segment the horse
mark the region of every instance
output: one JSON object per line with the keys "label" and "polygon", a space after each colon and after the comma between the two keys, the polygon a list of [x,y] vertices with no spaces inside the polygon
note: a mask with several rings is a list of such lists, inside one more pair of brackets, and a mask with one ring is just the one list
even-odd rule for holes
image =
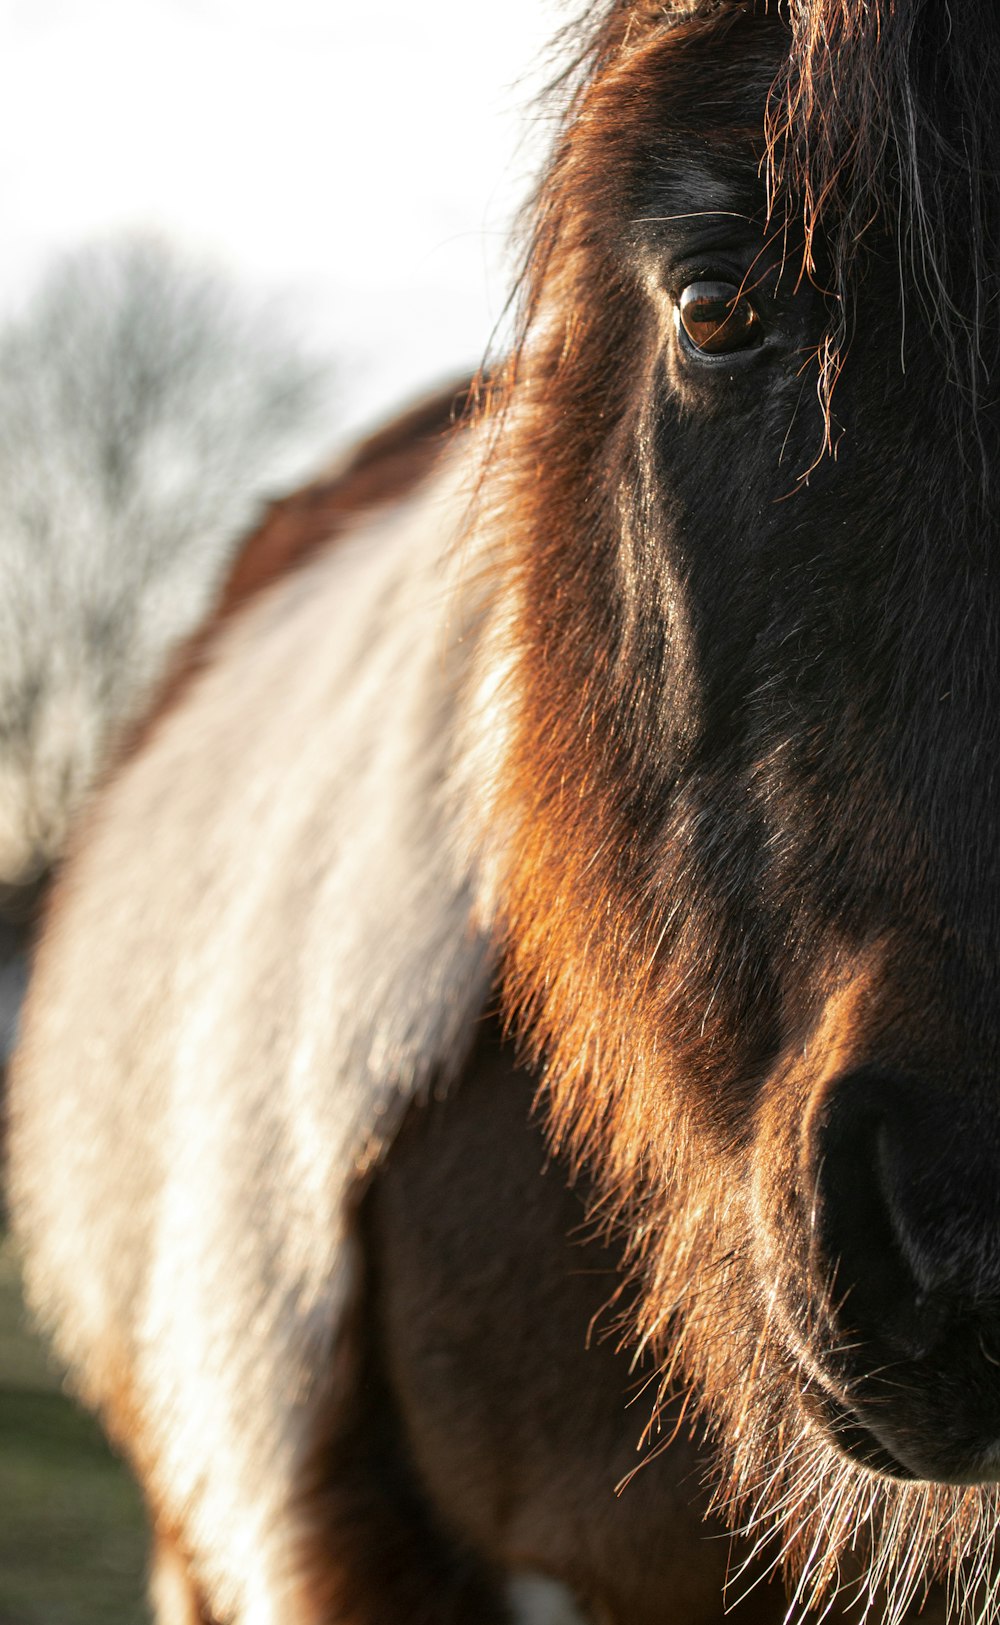
{"label": "horse", "polygon": [[727,1602],[748,1622],[841,1609],[898,1623],[917,1608],[987,1619],[994,1611],[1000,1451],[997,748],[1000,687],[996,545],[1000,17],[982,0],[608,0],[589,7],[560,84],[562,120],[534,202],[515,344],[454,413],[445,399],[385,435],[326,496],[246,569],[247,593],[210,628],[81,824],[52,901],[28,1001],[11,1095],[10,1196],[34,1313],[143,1486],[154,1533],[152,1592],[162,1625],[493,1625],[583,1618],[600,1625],[718,1621]]}
{"label": "horse", "polygon": [[0,1073],[13,1040],[31,942],[46,882],[90,793],[150,705],[192,634],[215,613],[241,546],[264,520],[270,505],[331,461],[331,368],[298,339],[280,308],[251,297],[231,280],[151,236],[124,234],[68,253],[57,260],[27,302],[0,330]]}

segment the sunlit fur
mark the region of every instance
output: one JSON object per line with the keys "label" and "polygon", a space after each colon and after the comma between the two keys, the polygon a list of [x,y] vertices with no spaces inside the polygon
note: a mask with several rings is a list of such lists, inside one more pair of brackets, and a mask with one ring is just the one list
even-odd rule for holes
{"label": "sunlit fur", "polygon": [[[483,406],[409,503],[389,503],[207,641],[201,671],[108,787],[59,895],[33,990],[12,1105],[13,1196],[32,1300],[84,1391],[137,1464],[159,1526],[175,1534],[217,1616],[250,1625],[322,1621],[300,1555],[324,1549],[301,1495],[302,1461],[330,1403],[331,1369],[351,1268],[347,1205],[392,1136],[403,1104],[459,1070],[499,969],[503,1011],[538,1070],[552,1135],[598,1182],[597,1220],[623,1229],[641,1293],[625,1334],[650,1348],[717,1448],[718,1505],[789,1577],[797,1609],[824,1608],[841,1585],[894,1620],[939,1572],[972,1616],[993,1594],[996,1491],[891,1481],[852,1464],[813,1407],[851,1373],[827,1262],[816,1261],[814,1128],[850,1068],[875,1063],[949,1081],[975,1132],[945,1185],[997,1166],[998,813],[991,774],[998,703],[993,517],[982,495],[998,447],[968,367],[996,362],[993,319],[959,320],[971,292],[986,311],[995,293],[987,249],[948,259],[951,241],[991,244],[992,183],[978,200],[949,195],[959,165],[899,109],[958,112],[976,152],[1000,151],[980,89],[996,66],[998,22],[972,2],[950,37],[916,4],[679,4],[618,0],[592,19],[568,85],[567,118],[536,201],[519,346]],[[696,370],[677,345],[662,226],[687,212],[737,216],[758,235],[749,277],[771,277],[783,360],[757,389]],[[1000,1296],[995,1215],[962,1241],[984,1292]],[[932,66],[931,86],[909,75],[911,38]]]}
{"label": "sunlit fur", "polygon": [[[684,757],[698,730],[698,667],[684,655],[691,633],[682,592],[671,599],[655,566],[662,507],[656,485],[650,318],[623,276],[609,219],[621,223],[620,195],[656,140],[657,91],[685,128],[711,124],[698,105],[713,50],[729,65],[711,84],[720,101],[752,56],[752,28],[766,26],[766,6],[662,6],[614,5],[585,52],[569,124],[538,200],[522,342],[511,387],[518,407],[497,473],[499,510],[518,516],[505,565],[519,595],[510,695],[514,746],[495,794],[516,858],[500,885],[507,917],[508,990],[544,1072],[553,1135],[604,1171],[608,1215],[626,1222],[645,1295],[639,1334],[662,1352],[666,1393],[692,1383],[704,1423],[718,1444],[718,1506],[791,1576],[795,1610],[829,1604],[840,1583],[897,1620],[934,1575],[951,1575],[957,1602],[974,1614],[995,1605],[996,1491],[880,1481],[843,1458],[798,1403],[812,1377],[789,1356],[801,1328],[788,1323],[787,1299],[822,1324],[827,1283],[803,1277],[777,1215],[796,1174],[792,1121],[819,1082],[801,1059],[870,1041],[881,1017],[852,1015],[818,1039],[825,1016],[860,974],[853,925],[815,927],[789,912],[780,939],[785,965],[760,948],[753,864],[709,844],[736,840],[735,825],[716,831]],[[999,53],[995,22],[979,7],[829,3],[791,5],[790,43],[771,85],[760,163],[786,258],[831,294],[827,329],[803,374],[830,423],[835,378],[847,366],[872,228],[887,228],[900,241],[901,334],[909,302],[941,345],[943,414],[960,461],[976,438],[975,402],[987,370],[984,309],[996,292],[996,115],[986,104]],[[985,898],[995,950],[996,906],[991,859]],[[763,758],[752,772],[765,797],[775,765]],[[951,98],[934,108],[935,73]],[[890,950],[874,972],[889,981]]]}

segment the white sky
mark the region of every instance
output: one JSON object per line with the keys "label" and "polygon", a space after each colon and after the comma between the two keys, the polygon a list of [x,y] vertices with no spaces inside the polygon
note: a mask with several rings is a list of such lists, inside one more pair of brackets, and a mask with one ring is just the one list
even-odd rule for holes
{"label": "white sky", "polygon": [[504,304],[512,267],[505,248],[509,220],[543,151],[544,132],[526,124],[543,48],[562,18],[556,0],[285,0],[0,0],[0,309],[17,299],[56,250],[123,225],[154,227],[237,270],[251,285],[291,292],[303,322],[341,361],[345,422],[367,421],[422,387],[478,361]]}

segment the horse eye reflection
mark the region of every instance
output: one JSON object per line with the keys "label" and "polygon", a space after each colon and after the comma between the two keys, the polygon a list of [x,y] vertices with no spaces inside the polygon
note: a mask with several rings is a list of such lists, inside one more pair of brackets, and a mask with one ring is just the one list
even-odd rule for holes
{"label": "horse eye reflection", "polygon": [[727,353],[746,348],[758,341],[759,317],[750,299],[733,283],[713,281],[700,281],[688,285],[682,292],[677,309],[677,323],[695,350],[711,354]]}

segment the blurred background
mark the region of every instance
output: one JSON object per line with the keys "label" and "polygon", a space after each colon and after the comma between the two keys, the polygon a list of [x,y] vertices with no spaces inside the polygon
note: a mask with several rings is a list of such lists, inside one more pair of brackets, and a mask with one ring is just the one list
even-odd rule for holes
{"label": "blurred background", "polygon": [[[151,231],[234,276],[254,293],[282,297],[310,346],[334,359],[337,381],[330,450],[428,386],[476,366],[503,315],[515,263],[508,249],[509,225],[545,150],[548,130],[532,102],[548,71],[544,48],[564,18],[558,0],[507,0],[502,8],[467,0],[382,0],[378,7],[339,0],[0,0],[0,319],[17,312],[57,253],[126,229]],[[136,1494],[89,1419],[74,1410],[23,1325],[15,1260],[0,1228],[0,1625],[135,1625],[147,1617],[143,1597],[144,1529]]]}
{"label": "blurred background", "polygon": [[0,0],[3,41],[0,107],[0,195],[3,199],[0,304],[19,299],[56,251],[123,226],[153,228],[237,270],[250,284],[291,294],[309,331],[342,359],[344,426],[369,421],[409,392],[477,361],[509,291],[508,224],[544,147],[544,130],[528,104],[544,77],[539,61],[562,16],[557,0],[509,0],[500,8],[463,0],[385,0],[376,7],[339,0]]}

